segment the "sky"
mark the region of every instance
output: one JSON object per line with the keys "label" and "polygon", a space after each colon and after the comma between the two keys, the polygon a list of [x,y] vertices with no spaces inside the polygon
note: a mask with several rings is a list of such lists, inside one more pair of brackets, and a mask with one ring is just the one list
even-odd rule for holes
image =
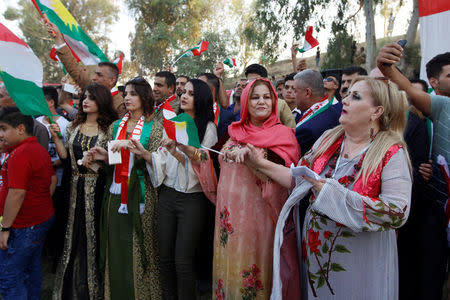
{"label": "sky", "polygon": [[[117,0],[113,1],[119,6],[119,19],[114,25],[110,27],[110,33],[111,41],[110,50],[114,51],[119,50],[125,52],[125,60],[129,60],[130,54],[130,33],[134,33],[135,23],[134,18],[128,10],[123,0]],[[407,29],[408,23],[412,8],[412,0],[406,0],[404,5],[396,16],[394,25],[393,36],[398,35],[405,34]],[[22,36],[21,32],[16,22],[4,20],[3,13],[8,5],[16,5],[16,0],[0,0],[0,21],[18,36]],[[352,32],[358,41],[358,42],[365,41],[365,23],[363,11],[361,9],[356,18],[356,22],[357,26],[354,27]],[[321,52],[325,51],[330,34],[330,30],[322,30],[318,36],[316,32],[313,35],[319,40]],[[281,51],[279,59],[283,59],[290,58],[290,47],[292,43],[292,35],[287,35],[281,43],[282,46],[286,41],[287,48]],[[376,34],[377,38],[382,37],[384,33],[383,25],[385,21],[378,14],[375,20],[376,24]],[[315,51],[309,51],[309,53],[305,53],[305,57],[311,56],[315,55]],[[231,21],[229,26],[224,22],[224,26],[234,27]],[[303,43],[302,39],[297,42]],[[247,3],[251,0],[245,0]]]}

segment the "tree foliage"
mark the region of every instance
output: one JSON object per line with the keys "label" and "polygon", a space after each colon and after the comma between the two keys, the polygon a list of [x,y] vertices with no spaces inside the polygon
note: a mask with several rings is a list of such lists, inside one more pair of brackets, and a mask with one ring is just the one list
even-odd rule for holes
{"label": "tree foliage", "polygon": [[[199,56],[185,57],[179,60],[176,65],[177,70],[177,74],[183,74],[192,77],[196,77],[199,73],[208,72],[212,73],[217,62],[222,61],[226,58],[233,58],[237,55],[236,48],[237,41],[233,39],[231,33],[228,31],[224,31],[220,33],[214,32],[206,32],[203,39],[209,41],[210,45],[207,51],[203,53]],[[226,66],[225,67],[228,73],[235,73],[237,69],[236,68],[230,69]]]}
{"label": "tree foliage", "polygon": [[153,1],[143,0],[126,0],[129,8],[133,11],[136,16],[136,32],[132,38],[132,60],[138,60],[141,66],[140,73],[142,75],[155,72],[166,67],[173,59],[178,52],[184,49],[195,46],[201,36],[203,25],[213,11],[218,0],[209,1],[205,0],[157,0]]}
{"label": "tree foliage", "polygon": [[[39,58],[43,65],[44,71],[44,81],[53,82],[59,82],[63,74],[58,63],[50,59],[49,54],[51,49],[54,45],[54,41],[49,36],[38,13],[30,0],[18,0],[18,8],[12,7],[8,7],[3,16],[9,20],[17,20],[25,41]],[[117,16],[118,12],[117,8],[108,0],[93,0],[89,1],[69,0],[62,0],[63,4],[67,7],[82,28],[102,49],[107,54],[107,46],[110,39],[107,35],[106,28],[114,22]]]}

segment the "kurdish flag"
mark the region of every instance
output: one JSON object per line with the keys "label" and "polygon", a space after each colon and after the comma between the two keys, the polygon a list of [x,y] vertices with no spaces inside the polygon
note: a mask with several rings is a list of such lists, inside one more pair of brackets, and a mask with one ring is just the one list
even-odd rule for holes
{"label": "kurdish flag", "polygon": [[231,68],[235,67],[236,65],[236,59],[234,58],[227,58],[222,62]]}
{"label": "kurdish flag", "polygon": [[297,48],[297,50],[301,53],[303,53],[319,45],[319,43],[312,35],[313,30],[313,26],[307,26],[306,32],[305,35],[305,40],[302,48]]}
{"label": "kurdish flag", "polygon": [[0,23],[0,76],[4,82],[6,89],[13,100],[22,113],[26,115],[43,115],[52,116],[46,103],[42,89],[43,69],[41,62],[28,45],[12,33],[7,27]]}
{"label": "kurdish flag", "polygon": [[197,148],[201,148],[201,146],[198,135],[198,131],[194,121],[188,114],[184,113],[177,116],[172,110],[167,109],[163,108],[164,124],[164,128],[168,137],[171,139],[176,141],[181,144],[192,146]]}
{"label": "kurdish flag", "polygon": [[184,57],[194,56],[198,56],[201,55],[202,52],[207,51],[209,44],[209,42],[205,41],[201,41],[197,46],[190,49],[184,53],[179,57],[175,60],[173,64],[175,64],[179,60]]}
{"label": "kurdish flag", "polygon": [[105,55],[100,49],[82,29],[74,18],[62,3],[60,0],[32,0],[36,8],[41,15],[45,13],[50,21],[56,25],[62,34],[67,44],[78,59],[82,61],[84,65],[96,65],[100,62],[109,61]]}

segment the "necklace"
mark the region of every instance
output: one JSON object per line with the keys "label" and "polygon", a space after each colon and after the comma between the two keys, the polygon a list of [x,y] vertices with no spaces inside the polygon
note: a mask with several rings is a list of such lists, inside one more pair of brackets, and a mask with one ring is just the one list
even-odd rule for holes
{"label": "necklace", "polygon": [[[361,156],[357,163],[354,164],[354,169],[351,175],[342,177],[338,179],[338,182],[346,187],[347,187],[355,181],[356,174],[360,171],[367,149],[370,147],[371,143],[365,147],[357,156],[361,154]],[[341,145],[332,156],[330,160],[329,169],[325,176],[327,178],[334,178],[337,170],[340,164],[340,154],[344,146],[345,137]]]}

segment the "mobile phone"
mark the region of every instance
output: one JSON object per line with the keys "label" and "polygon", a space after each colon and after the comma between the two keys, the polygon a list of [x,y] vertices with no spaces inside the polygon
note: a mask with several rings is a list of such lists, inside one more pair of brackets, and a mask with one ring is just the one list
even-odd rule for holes
{"label": "mobile phone", "polygon": [[[403,48],[404,48],[407,43],[407,40],[405,39],[401,40],[400,40],[396,43],[399,45]],[[392,65],[393,64],[383,63],[383,67],[384,66],[388,67]]]}

